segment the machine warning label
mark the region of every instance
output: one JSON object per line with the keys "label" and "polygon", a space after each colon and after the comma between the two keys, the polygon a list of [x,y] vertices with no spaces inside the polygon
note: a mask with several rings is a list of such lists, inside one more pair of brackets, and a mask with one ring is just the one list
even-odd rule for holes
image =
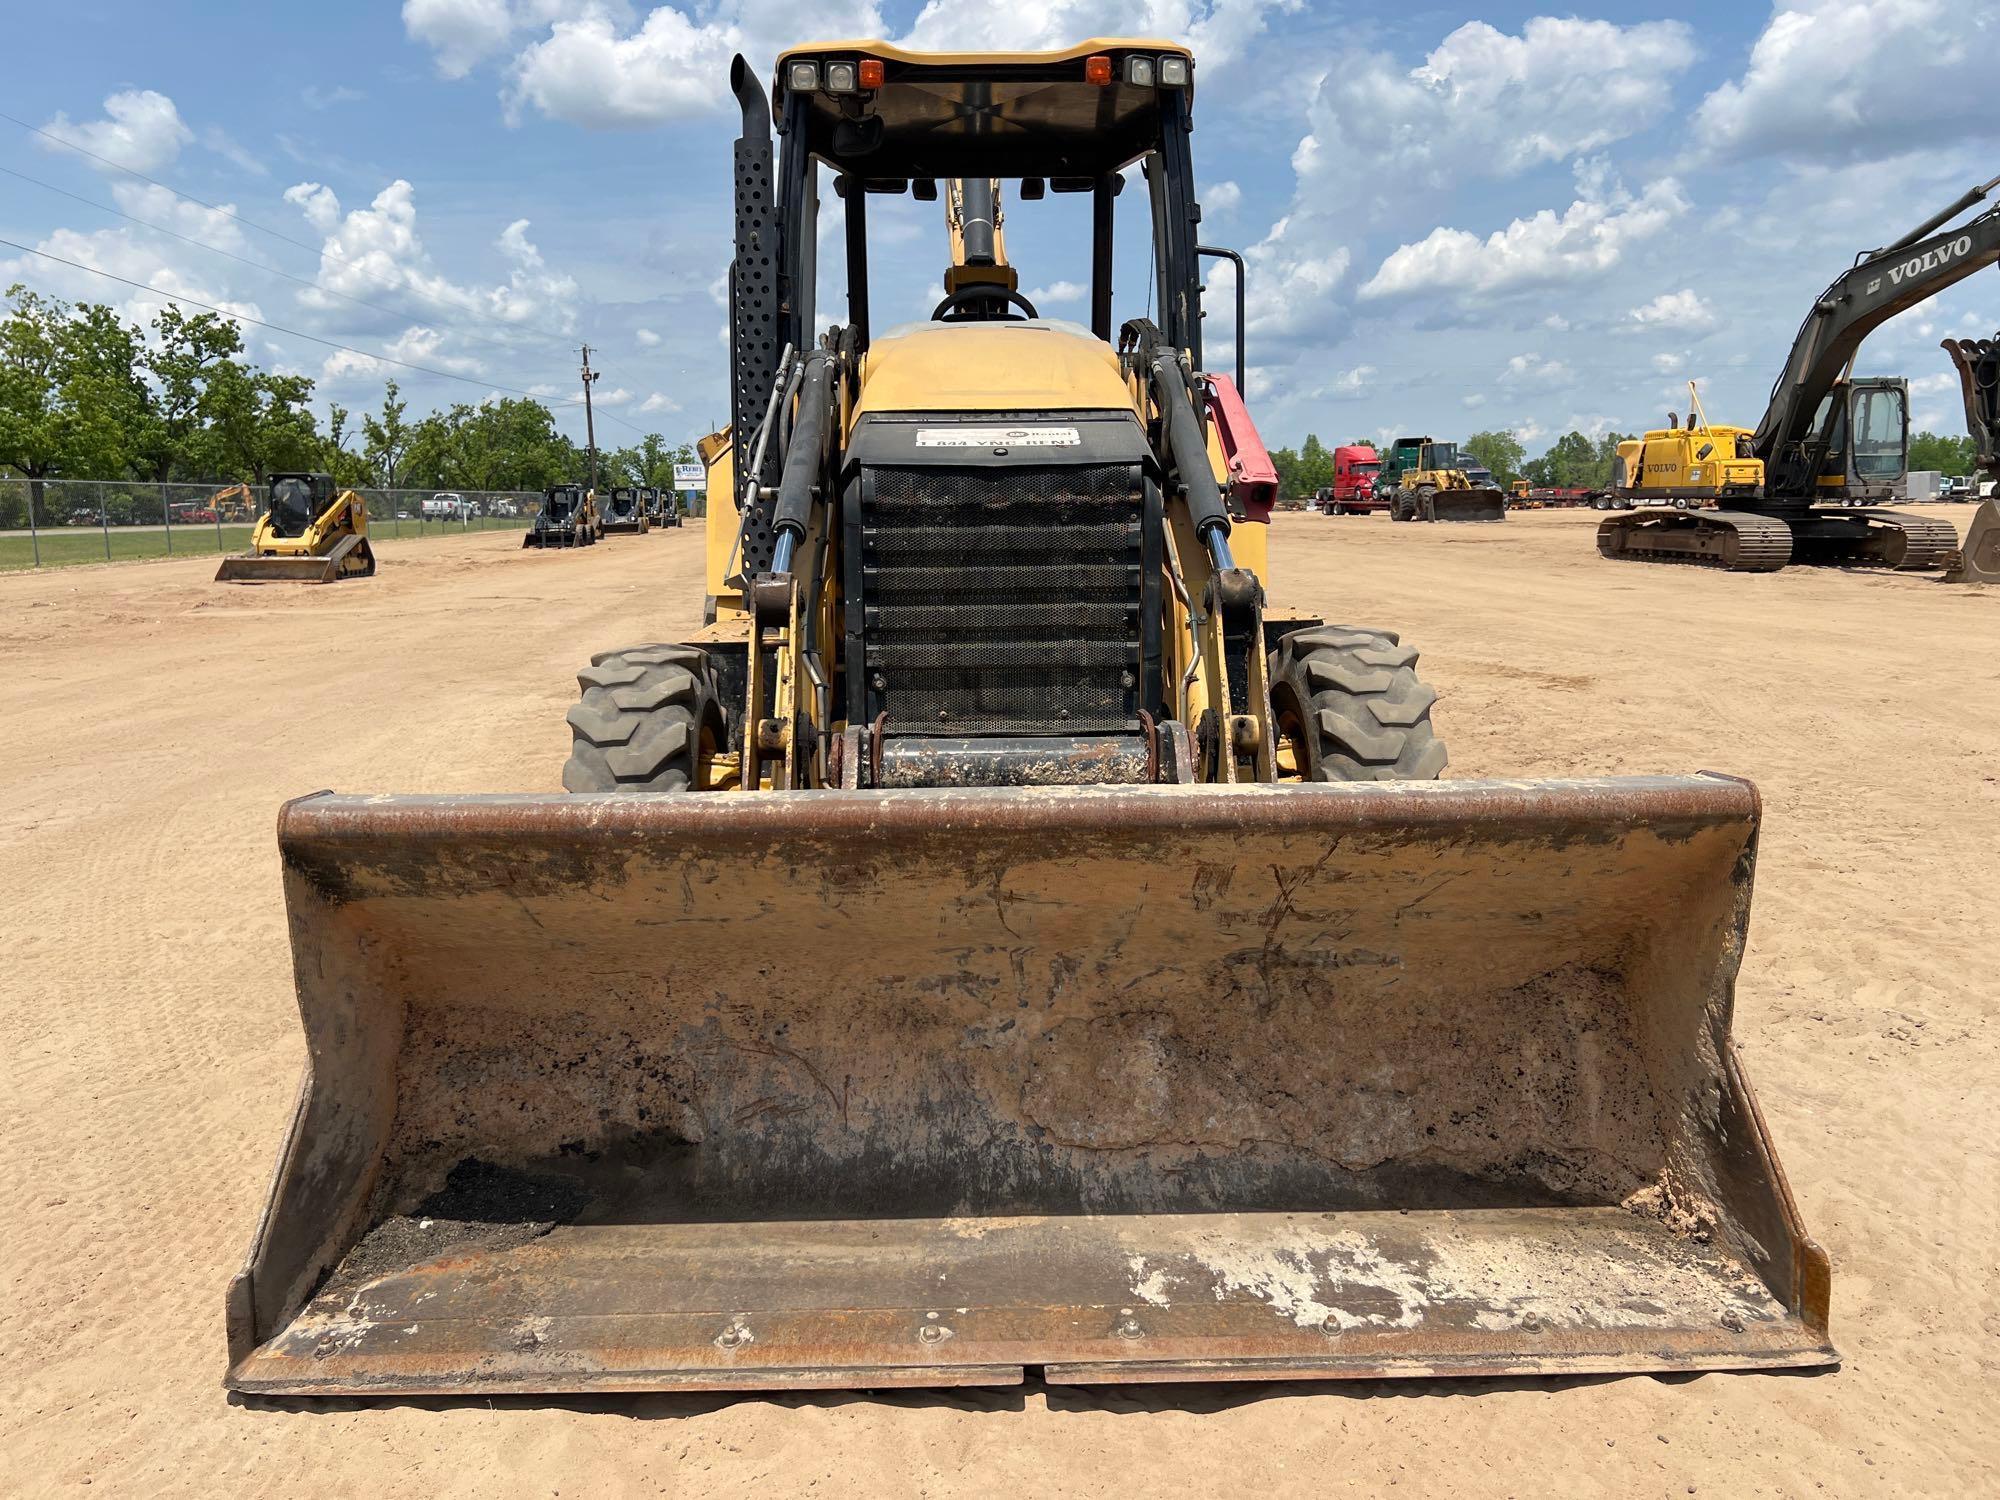
{"label": "machine warning label", "polygon": [[914,442],[917,448],[1064,448],[1081,446],[1081,436],[1077,428],[1060,426],[995,427],[964,427],[919,428]]}

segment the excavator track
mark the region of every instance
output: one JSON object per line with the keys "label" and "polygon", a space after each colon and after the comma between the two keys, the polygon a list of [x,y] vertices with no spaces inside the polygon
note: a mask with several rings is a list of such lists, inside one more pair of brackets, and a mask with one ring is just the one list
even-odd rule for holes
{"label": "excavator track", "polygon": [[1919,571],[1942,567],[1958,547],[1957,531],[1947,522],[1886,509],[1850,509],[1816,508],[1792,519],[1794,562],[1808,565],[1887,568],[1902,571]]}
{"label": "excavator track", "polygon": [[1597,534],[1599,553],[1607,559],[1659,563],[1677,563],[1749,572],[1777,571],[1792,559],[1792,534],[1785,522],[1754,513],[1735,511],[1678,511],[1661,507],[1610,516],[1600,522]]}

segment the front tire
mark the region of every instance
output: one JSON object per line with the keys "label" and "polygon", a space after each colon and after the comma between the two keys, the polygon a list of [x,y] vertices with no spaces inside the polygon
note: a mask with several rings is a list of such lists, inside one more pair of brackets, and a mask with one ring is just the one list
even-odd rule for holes
{"label": "front tire", "polygon": [[1296,632],[1283,638],[1270,660],[1273,708],[1280,734],[1289,742],[1302,780],[1321,783],[1437,779],[1448,762],[1446,748],[1433,729],[1430,713],[1438,695],[1416,675],[1417,650],[1401,644],[1397,633],[1362,627],[1332,626]]}
{"label": "front tire", "polygon": [[651,644],[596,654],[578,676],[582,699],[567,712],[574,743],[562,777],[565,790],[575,793],[619,791],[686,792],[701,785],[701,761],[726,742],[726,727],[713,667],[704,651],[683,645]]}

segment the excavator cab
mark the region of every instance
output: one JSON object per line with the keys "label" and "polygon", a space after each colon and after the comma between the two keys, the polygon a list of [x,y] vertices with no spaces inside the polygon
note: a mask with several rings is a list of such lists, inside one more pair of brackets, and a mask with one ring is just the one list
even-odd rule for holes
{"label": "excavator cab", "polygon": [[1897,497],[1907,471],[1909,431],[1908,412],[1908,382],[1903,378],[1844,378],[1826,395],[1815,423],[1815,442],[1823,454],[1817,471],[1820,498],[1847,504],[1877,504]]}
{"label": "excavator cab", "polygon": [[[598,651],[580,668],[562,794],[303,797],[278,830],[310,1070],[250,1257],[229,1291],[230,1385],[249,1392],[365,1395],[946,1385],[1587,1373],[1827,1364],[1827,1260],[1802,1229],[1729,1034],[1734,976],[1746,936],[1759,809],[1751,787],[1724,776],[1450,782],[1415,649],[1395,632],[1283,603],[1269,534],[1277,477],[1234,380],[1205,357],[1192,131],[1195,58],[1172,42],[1099,40],[1051,53],[924,54],[864,41],[791,48],[768,89],[737,59],[730,430],[706,438],[709,624],[695,634]],[[1086,198],[1093,226],[1084,319],[1048,317],[1007,280],[995,183]],[[871,203],[944,200],[952,276],[941,304],[869,275]],[[820,286],[816,257],[843,244],[845,285]],[[1121,274],[1110,227],[1144,234]]]}

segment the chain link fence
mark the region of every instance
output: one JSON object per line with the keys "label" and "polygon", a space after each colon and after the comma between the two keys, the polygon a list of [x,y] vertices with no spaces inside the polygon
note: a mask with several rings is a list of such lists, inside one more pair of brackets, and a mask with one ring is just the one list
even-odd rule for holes
{"label": "chain link fence", "polygon": [[[120,481],[0,479],[0,571],[112,561],[245,551],[265,498],[259,486]],[[540,492],[418,490],[361,488],[372,540],[456,535],[485,530],[524,529],[541,504]]]}

